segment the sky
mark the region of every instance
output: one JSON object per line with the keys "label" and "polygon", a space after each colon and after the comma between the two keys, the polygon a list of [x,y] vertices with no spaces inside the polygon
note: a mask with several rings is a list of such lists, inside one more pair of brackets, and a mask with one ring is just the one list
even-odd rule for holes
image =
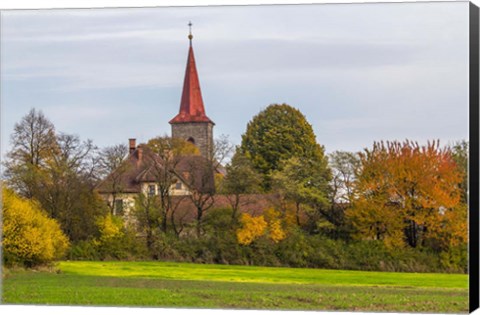
{"label": "sky", "polygon": [[86,9],[3,11],[1,15],[0,51],[1,117],[2,155],[10,149],[9,139],[14,125],[32,108],[42,110],[60,132],[78,135],[82,140],[91,139],[99,148],[127,142],[129,137],[143,143],[156,136],[170,134],[169,120],[178,113],[188,48],[188,22],[192,20],[193,46],[207,115],[215,122],[214,136],[227,135],[233,143],[238,145],[249,121],[269,104],[286,103],[299,109],[313,127],[318,142],[330,153],[337,150],[358,151],[371,146],[374,141],[411,139],[425,144],[427,140],[440,139],[442,145],[468,138],[468,2],[425,3],[343,4],[137,8],[133,9]]}

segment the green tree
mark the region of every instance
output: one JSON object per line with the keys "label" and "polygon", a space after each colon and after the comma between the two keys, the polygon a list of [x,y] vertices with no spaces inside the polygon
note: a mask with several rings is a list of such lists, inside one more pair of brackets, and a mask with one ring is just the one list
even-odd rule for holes
{"label": "green tree", "polygon": [[259,173],[254,169],[250,160],[237,150],[230,163],[226,167],[227,174],[226,175],[222,182],[221,192],[226,194],[232,208],[232,219],[236,219],[241,201],[242,195],[256,193],[260,191],[261,177]]}
{"label": "green tree", "polygon": [[303,206],[316,210],[324,215],[327,215],[326,209],[328,209],[329,199],[328,200],[330,187],[329,183],[331,176],[330,170],[326,164],[326,159],[319,161],[314,161],[311,159],[293,157],[289,159],[282,161],[280,169],[272,173],[272,181],[274,190],[280,193],[283,198],[295,204],[295,213],[297,224],[300,225],[300,213]]}
{"label": "green tree", "polygon": [[468,198],[468,171],[469,141],[463,140],[455,143],[451,148],[453,158],[462,174],[462,182],[460,183],[460,187],[462,191],[462,202],[467,204]]}
{"label": "green tree", "polygon": [[317,143],[311,126],[300,111],[286,104],[274,104],[269,106],[258,114],[248,123],[246,132],[242,136],[242,142],[240,147],[240,151],[251,160],[255,169],[261,173],[264,177],[263,187],[268,190],[270,189],[270,176],[272,172],[280,168],[282,160],[287,160],[292,157],[296,157],[314,161],[326,165],[323,147]]}
{"label": "green tree", "polygon": [[[158,197],[154,195],[139,194],[135,199],[135,204],[134,213],[138,226],[139,230],[145,235],[146,247],[150,253],[154,253],[154,247],[156,239],[159,234],[159,228],[162,218],[161,214],[159,210],[161,208],[157,205],[159,204]],[[152,258],[158,258],[156,255]]]}

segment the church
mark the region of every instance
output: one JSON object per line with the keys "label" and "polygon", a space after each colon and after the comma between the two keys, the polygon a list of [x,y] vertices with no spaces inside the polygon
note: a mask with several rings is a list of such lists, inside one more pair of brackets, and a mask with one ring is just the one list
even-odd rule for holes
{"label": "church", "polygon": [[219,171],[211,167],[203,167],[213,160],[213,128],[215,124],[206,114],[197,71],[192,43],[191,23],[189,23],[190,29],[189,38],[189,47],[179,113],[169,121],[171,128],[171,137],[186,140],[197,147],[201,155],[189,155],[175,161],[174,166],[168,164],[159,156],[154,154],[150,148],[144,144],[137,145],[135,138],[129,139],[129,154],[120,166],[109,175],[97,186],[96,190],[108,203],[114,215],[128,215],[129,210],[135,206],[135,197],[142,193],[148,196],[158,195],[160,188],[158,175],[160,171],[175,175],[169,183],[168,192],[171,196],[187,196],[194,191],[214,194],[214,173]]}

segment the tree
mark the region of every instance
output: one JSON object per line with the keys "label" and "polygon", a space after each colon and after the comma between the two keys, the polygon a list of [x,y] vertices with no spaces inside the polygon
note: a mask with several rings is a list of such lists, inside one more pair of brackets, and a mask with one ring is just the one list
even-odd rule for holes
{"label": "tree", "polygon": [[61,230],[58,223],[46,215],[44,210],[36,202],[24,199],[7,189],[3,189],[2,193],[3,201],[3,235],[2,246],[5,265],[11,265],[20,264],[29,267],[49,263],[62,257],[69,246],[69,242],[67,238]]}
{"label": "tree", "polygon": [[451,148],[452,152],[452,156],[457,165],[462,173],[462,182],[460,183],[460,187],[462,191],[462,202],[467,204],[468,200],[468,172],[469,150],[469,145],[468,141],[463,140],[455,143]]}
{"label": "tree", "polygon": [[314,161],[326,166],[323,147],[317,143],[311,126],[300,111],[286,104],[273,104],[258,114],[248,123],[246,132],[242,136],[242,142],[240,148],[241,153],[250,159],[255,169],[265,176],[263,185],[268,191],[270,188],[270,181],[269,177],[272,172],[280,168],[282,160],[287,160],[292,157],[296,157]]}
{"label": "tree", "polygon": [[287,236],[284,225],[287,225],[287,221],[285,217],[282,218],[282,214],[271,207],[265,211],[263,215],[257,216],[252,216],[247,213],[242,213],[240,217],[240,227],[236,231],[237,240],[240,245],[249,245],[256,240],[264,236],[275,244],[285,239]]}
{"label": "tree", "polygon": [[98,159],[100,178],[106,178],[105,183],[108,185],[111,196],[111,200],[108,204],[111,214],[115,214],[115,206],[118,194],[123,191],[124,187],[123,177],[130,168],[130,164],[125,162],[125,158],[128,153],[128,147],[124,144],[117,144],[117,145],[106,147],[101,150],[99,160]]}
{"label": "tree", "polygon": [[147,144],[149,150],[145,152],[145,158],[149,164],[157,185],[157,192],[159,201],[158,205],[160,213],[161,223],[161,230],[167,233],[167,227],[168,217],[172,215],[172,223],[174,221],[172,211],[175,206],[172,202],[171,187],[178,179],[175,171],[180,163],[185,157],[200,154],[199,149],[191,143],[182,139],[164,136],[151,139]]}
{"label": "tree", "polygon": [[242,227],[237,230],[236,233],[239,244],[244,245],[248,245],[252,243],[256,239],[264,235],[268,224],[267,223],[264,218],[264,216],[253,217],[247,213],[242,213],[240,220]]}
{"label": "tree", "polygon": [[211,160],[206,159],[202,156],[191,156],[187,158],[183,158],[174,171],[176,176],[186,185],[189,191],[188,197],[193,204],[196,210],[196,232],[197,238],[200,238],[202,231],[202,221],[204,214],[214,205],[215,186],[214,175],[215,171],[215,167]]}
{"label": "tree", "polygon": [[53,125],[42,113],[33,109],[15,125],[15,130],[11,137],[12,147],[11,151],[7,153],[6,170],[6,184],[24,197],[37,200],[50,217],[58,220],[62,229],[69,237],[72,242],[88,239],[96,230],[95,217],[104,213],[103,201],[92,191],[97,177],[96,148],[90,140],[82,141],[78,136],[55,132]]}
{"label": "tree", "polygon": [[408,246],[412,247],[425,246],[433,240],[441,241],[445,239],[445,234],[460,233],[458,238],[466,239],[466,228],[462,231],[456,226],[452,226],[452,222],[461,222],[465,216],[465,207],[461,206],[461,191],[458,187],[462,180],[462,174],[452,156],[450,148],[440,148],[438,141],[429,143],[425,146],[420,146],[417,142],[406,141],[402,143],[395,141],[375,143],[371,150],[367,149],[360,154],[360,168],[356,177],[356,197],[352,208],[347,211],[347,215],[356,229],[358,237],[382,240],[387,246],[394,247]]}
{"label": "tree", "polygon": [[146,246],[149,252],[152,253],[154,248],[155,241],[158,234],[156,230],[160,227],[161,215],[159,209],[157,196],[151,195],[147,195],[140,193],[135,199],[135,204],[134,213],[138,224],[138,228],[145,233]]}
{"label": "tree", "polygon": [[333,225],[333,229],[329,229],[328,234],[335,238],[341,237],[347,239],[350,237],[351,228],[350,227],[345,219],[345,211],[350,208],[355,199],[355,176],[360,166],[360,162],[358,153],[347,152],[343,151],[335,151],[329,155],[329,162],[332,173],[332,179],[330,183],[331,188],[330,195],[330,207],[328,216],[331,220],[330,221]]}
{"label": "tree", "polygon": [[105,213],[104,202],[93,191],[96,176],[91,163],[94,159],[95,147],[90,140],[81,142],[78,136],[61,133],[57,135],[55,153],[42,170],[41,191],[34,196],[42,205],[51,217],[58,220],[62,228],[72,241],[88,239],[97,229],[95,223],[96,217]]}
{"label": "tree", "polygon": [[350,204],[354,199],[355,175],[359,167],[360,162],[358,154],[344,151],[336,151],[329,155],[329,160],[332,173],[332,180],[331,184],[332,188],[331,195],[331,199],[332,203],[345,203]]}
{"label": "tree", "polygon": [[53,125],[44,115],[41,111],[31,109],[27,115],[14,125],[14,131],[10,139],[12,146],[12,150],[7,153],[7,158],[5,176],[9,186],[13,188],[24,196],[30,198],[37,194],[39,189],[41,173],[40,170],[51,157],[56,147],[56,140],[55,129]]}
{"label": "tree", "polygon": [[226,194],[232,208],[232,219],[236,218],[241,201],[242,195],[255,193],[260,191],[261,177],[254,168],[250,160],[237,150],[230,163],[226,167],[226,175],[222,183],[222,188],[221,186],[222,193]]}
{"label": "tree", "polygon": [[326,159],[320,160],[321,164],[317,161],[305,158],[291,157],[290,159],[282,161],[280,168],[271,175],[274,190],[278,192],[286,200],[295,203],[295,213],[297,224],[300,225],[300,214],[302,205],[315,209],[322,214],[326,215],[325,209],[328,207],[329,185],[331,174],[329,169],[326,164]]}
{"label": "tree", "polygon": [[215,139],[214,144],[212,158],[213,156],[213,161],[212,161],[216,169],[220,166],[221,166],[224,161],[230,158],[231,155],[234,150],[234,147],[227,136],[222,134],[219,138]]}

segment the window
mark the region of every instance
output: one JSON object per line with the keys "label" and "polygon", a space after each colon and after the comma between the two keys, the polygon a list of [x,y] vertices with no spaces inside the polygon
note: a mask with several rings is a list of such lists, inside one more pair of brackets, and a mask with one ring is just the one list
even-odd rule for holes
{"label": "window", "polygon": [[114,215],[122,216],[124,213],[124,209],[123,200],[121,199],[116,199],[114,203]]}
{"label": "window", "polygon": [[175,189],[177,190],[181,190],[182,188],[182,183],[181,182],[177,182],[175,185]]}
{"label": "window", "polygon": [[149,185],[148,188],[148,194],[151,196],[155,195],[156,193],[155,185]]}

